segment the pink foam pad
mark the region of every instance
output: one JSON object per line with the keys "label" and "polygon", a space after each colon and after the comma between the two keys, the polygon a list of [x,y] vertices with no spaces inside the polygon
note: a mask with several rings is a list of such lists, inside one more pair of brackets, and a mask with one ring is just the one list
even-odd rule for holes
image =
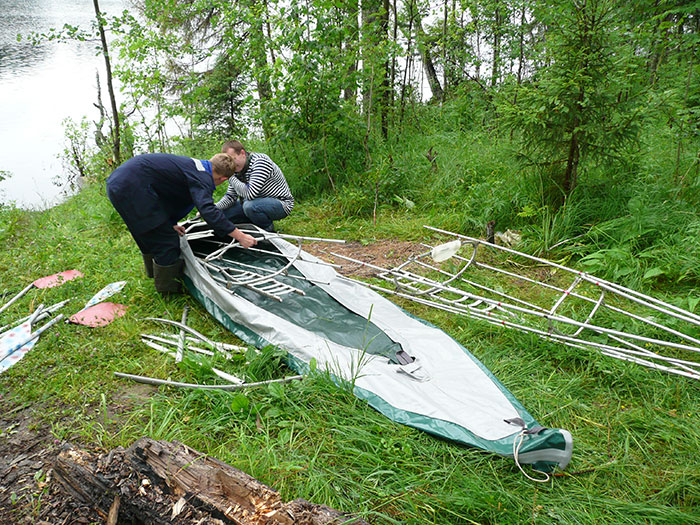
{"label": "pink foam pad", "polygon": [[124,315],[127,308],[125,305],[108,302],[104,302],[92,306],[75,314],[70,317],[70,322],[92,327],[99,327],[106,326],[119,317]]}
{"label": "pink foam pad", "polygon": [[36,288],[48,288],[58,286],[67,281],[84,276],[79,270],[69,270],[35,280],[33,283]]}

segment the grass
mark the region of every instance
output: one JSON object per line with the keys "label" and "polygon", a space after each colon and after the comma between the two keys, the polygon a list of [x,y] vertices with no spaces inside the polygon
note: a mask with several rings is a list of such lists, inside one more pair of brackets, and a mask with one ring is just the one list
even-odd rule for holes
{"label": "grass", "polygon": [[[95,329],[61,323],[42,337],[35,349],[0,378],[0,395],[39,407],[37,425],[48,425],[57,438],[99,450],[129,445],[141,436],[180,441],[241,469],[281,492],[285,499],[303,498],[361,515],[374,523],[700,523],[700,432],[696,421],[700,408],[699,386],[691,381],[566,348],[520,334],[406,304],[405,308],[442,328],[472,351],[543,425],[569,429],[574,437],[574,455],[568,470],[547,484],[534,484],[521,475],[511,460],[441,440],[419,431],[393,423],[318,372],[303,381],[234,393],[189,391],[145,387],[114,378],[114,370],[177,380],[199,380],[204,373],[191,363],[179,367],[169,358],[142,345],[139,333],[160,331],[143,317],[163,317],[179,320],[184,306],[190,305],[189,324],[212,339],[239,344],[188,295],[164,298],[154,293],[152,282],[143,276],[138,250],[99,186],[93,184],[65,203],[44,212],[0,211],[0,292],[7,298],[38,277],[75,268],[86,276],[53,289],[34,290],[0,316],[0,324],[19,317],[42,303],[50,304],[73,297],[65,311],[71,314],[107,283],[126,279],[125,291],[111,299],[129,306],[127,315],[106,327]],[[383,238],[424,239],[423,223],[456,230],[463,218],[450,210],[380,208],[376,226],[371,217],[341,216],[334,201],[322,198],[298,204],[293,215],[281,224],[284,232],[370,242]],[[672,298],[677,290],[669,284],[663,291]],[[229,367],[232,372],[246,365],[240,360]],[[288,372],[281,364],[275,372],[279,377]]]}

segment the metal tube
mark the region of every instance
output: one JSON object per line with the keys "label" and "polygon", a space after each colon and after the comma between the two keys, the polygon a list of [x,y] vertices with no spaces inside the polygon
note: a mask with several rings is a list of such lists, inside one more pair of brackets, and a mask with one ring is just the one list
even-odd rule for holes
{"label": "metal tube", "polygon": [[[142,340],[144,343],[148,342],[143,339],[150,339],[150,340],[172,345],[177,345],[177,340],[168,339],[165,337],[160,337],[153,335],[145,334],[141,334]],[[198,353],[212,357],[216,354],[210,350],[200,348],[196,346],[188,345],[188,349]],[[225,351],[221,350],[220,352],[223,357],[227,359],[231,359],[232,355]],[[194,338],[186,337],[187,340],[198,341],[198,340]],[[174,334],[176,338],[179,335]]]}
{"label": "metal tube", "polygon": [[[54,312],[62,307],[72,299],[67,299],[46,308],[35,318],[33,322],[39,322],[50,316]],[[30,319],[34,314],[34,313],[17,320],[10,324],[0,327],[0,337],[11,327],[15,327]]]}
{"label": "metal tube", "polygon": [[141,383],[155,385],[160,385],[186,388],[203,389],[210,390],[214,389],[229,390],[237,390],[249,387],[254,387],[277,383],[283,383],[303,379],[303,376],[298,375],[279,379],[250,383],[223,385],[206,385],[178,382],[147,377],[117,372],[113,372],[115,376],[132,380]]}
{"label": "metal tube", "polygon": [[63,314],[59,314],[59,315],[28,336],[23,340],[18,343],[10,350],[0,357],[0,361],[5,359],[21,348],[28,343],[39,337],[43,332],[55,324],[59,321],[63,319]]}
{"label": "metal tube", "polygon": [[[222,342],[212,341],[218,348],[222,348],[226,350],[229,350],[237,352],[246,352],[249,348]],[[173,334],[161,333],[161,337],[168,338],[178,338],[177,334]],[[201,341],[200,339],[190,336],[186,336],[186,340],[193,342]]]}
{"label": "metal tube", "polygon": [[[619,354],[637,353],[649,358],[658,359],[679,366],[689,372],[677,371],[671,372],[688,377],[700,379],[700,371],[695,370],[695,366],[700,367],[700,363],[667,357],[645,350],[638,352],[575,338],[563,335],[546,332],[532,327],[511,322],[503,319],[497,320],[490,315],[485,315],[472,310],[464,310],[418,297],[346,277],[343,278],[363,285],[379,291],[395,295],[423,305],[434,307],[442,310],[483,320],[491,324],[513,329],[527,333],[532,333],[544,339],[553,339],[563,344],[583,349],[587,347],[594,349],[602,353],[611,352]],[[676,370],[660,365],[653,367],[669,371]],[[630,361],[640,358],[630,357]]]}
{"label": "metal tube", "polygon": [[143,320],[149,320],[163,323],[182,328],[182,329],[198,338],[205,343],[215,350],[220,350],[216,343],[197,331],[179,322],[161,318],[148,317]]}
{"label": "metal tube", "polygon": [[34,287],[34,283],[33,282],[28,285],[8,302],[4,305],[5,306],[0,307],[0,313],[1,313],[19,299],[24,295],[33,287]]}
{"label": "metal tube", "polygon": [[[602,305],[607,309],[620,314],[625,315],[640,322],[644,323],[691,342],[700,346],[700,340],[689,335],[663,325],[652,320],[645,318],[609,304],[604,303]],[[509,276],[533,284],[562,293],[566,293],[566,290],[550,284],[534,280],[530,278],[482,263],[476,261],[475,266],[484,269]],[[470,281],[463,279],[466,282],[478,288],[482,288],[520,303],[525,304],[529,304],[506,294],[495,291],[479,285]],[[571,292],[570,296],[589,302],[596,304],[595,310],[600,304],[599,302],[586,296]],[[667,315],[673,315],[660,309],[647,305],[646,306]],[[590,284],[596,284],[591,281],[586,279],[582,276],[576,276],[584,279]],[[454,257],[460,260],[467,260],[459,256]],[[541,308],[536,305],[530,305],[536,308]],[[614,291],[611,293],[618,293]]]}
{"label": "metal tube", "polygon": [[[602,306],[609,310],[629,317],[636,320],[667,332],[678,337],[683,338],[700,346],[700,340],[684,333],[668,327],[656,322],[603,302]],[[565,289],[546,283],[541,282],[530,278],[482,263],[476,262],[475,266],[491,271],[503,274],[515,278],[559,292],[564,293]],[[597,304],[600,299],[597,301],[589,297],[572,292],[571,296],[581,300]],[[500,295],[508,297],[506,294],[495,292]],[[454,256],[457,258],[462,259],[460,256]],[[469,283],[473,285],[476,283]]]}
{"label": "metal tube", "polygon": [[[545,319],[571,325],[573,326],[586,328],[599,333],[618,336],[668,347],[693,351],[694,352],[700,352],[700,348],[678,343],[640,336],[602,327],[601,326],[578,322],[572,319],[558,315],[552,315],[534,310],[513,305],[505,304],[501,301],[497,301],[481,296],[464,292],[464,291],[450,287],[443,287],[438,283],[434,282],[430,282],[425,278],[418,276],[419,280],[418,282],[422,284],[428,284],[434,288],[457,294],[461,293],[467,295],[472,298],[482,300],[489,304],[493,304],[522,313]],[[409,289],[415,290],[415,288],[407,285],[405,287]],[[393,279],[396,285],[397,280]]]}
{"label": "metal tube", "polygon": [[288,234],[276,233],[272,233],[259,230],[253,230],[241,229],[241,231],[245,233],[257,235],[262,235],[263,240],[266,240],[274,238],[278,238],[295,240],[316,241],[343,244],[347,241],[344,240],[312,237],[292,235]]}
{"label": "metal tube", "polygon": [[189,310],[189,305],[185,305],[181,321],[182,326],[180,329],[179,335],[176,355],[175,360],[176,363],[180,363],[183,359],[184,355],[185,339],[185,331],[182,327],[186,326],[188,312]]}

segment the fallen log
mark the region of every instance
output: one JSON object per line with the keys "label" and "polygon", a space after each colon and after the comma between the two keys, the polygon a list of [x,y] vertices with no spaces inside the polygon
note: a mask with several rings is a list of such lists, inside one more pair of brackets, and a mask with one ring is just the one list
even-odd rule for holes
{"label": "fallen log", "polygon": [[314,504],[302,499],[284,502],[278,492],[240,470],[199,452],[179,442],[156,441],[149,438],[142,438],[126,450],[120,447],[107,454],[98,456],[82,450],[67,447],[59,453],[54,465],[54,476],[66,493],[80,502],[91,505],[107,523],[141,523],[145,524],[200,523],[288,525],[296,524],[315,525],[348,524],[361,525],[364,521],[326,506]]}

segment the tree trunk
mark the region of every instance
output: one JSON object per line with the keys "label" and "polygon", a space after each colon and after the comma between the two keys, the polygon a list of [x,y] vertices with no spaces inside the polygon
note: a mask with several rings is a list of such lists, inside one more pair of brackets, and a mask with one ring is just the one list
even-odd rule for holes
{"label": "tree trunk", "polygon": [[443,13],[442,41],[443,69],[443,94],[448,91],[448,67],[447,46],[448,8],[448,0],[444,0]]}
{"label": "tree trunk", "polygon": [[[393,91],[390,79],[390,66],[388,56],[383,65],[380,101],[381,123],[382,135],[385,140],[388,138],[388,117],[392,105]],[[381,35],[380,37],[382,41],[388,40],[389,18],[390,0],[383,0],[383,8],[381,14],[381,22],[380,27]]]}
{"label": "tree trunk", "polygon": [[443,101],[444,93],[434,66],[431,53],[426,41],[427,39],[422,27],[421,14],[416,9],[415,16],[416,40],[421,57],[425,73],[434,99],[438,101]]}
{"label": "tree trunk", "polygon": [[[580,123],[578,116],[575,116],[571,126],[571,137],[569,143],[565,173],[563,177],[562,188],[564,195],[568,197],[575,187],[577,178],[577,173],[580,157],[580,147],[578,133],[577,129]],[[577,100],[577,111],[580,111],[585,95],[583,91],[580,91]]]}
{"label": "tree trunk", "polygon": [[501,32],[501,19],[500,8],[497,4],[496,6],[493,35],[493,57],[492,66],[491,87],[495,86],[499,77],[500,50]]}
{"label": "tree trunk", "polygon": [[127,450],[118,448],[105,455],[98,457],[85,451],[73,449],[63,450],[58,456],[54,466],[55,478],[68,495],[95,508],[101,516],[114,515],[112,523],[149,523],[156,524],[185,523],[213,523],[217,519],[223,522],[241,525],[257,524],[278,525],[304,524],[313,525],[347,524],[365,525],[364,521],[325,506],[299,499],[285,503],[277,492],[247,474],[220,461],[196,451],[179,442],[156,441],[149,438],[141,438]]}
{"label": "tree trunk", "polygon": [[113,79],[109,51],[104,28],[105,22],[100,10],[98,0],[93,0],[93,4],[98,25],[102,49],[102,53],[105,61],[106,71],[106,75],[113,119],[113,127],[112,131],[113,139],[113,153],[115,165],[121,164],[120,127],[119,115],[113,85]]}
{"label": "tree trunk", "polygon": [[409,72],[411,71],[412,66],[413,44],[413,24],[414,18],[413,14],[414,8],[414,0],[408,0],[408,4],[407,8],[408,12],[408,27],[406,31],[407,38],[406,53],[406,60],[401,89],[399,126],[402,126],[405,107],[405,97],[407,84],[410,80]]}
{"label": "tree trunk", "polygon": [[[261,121],[266,141],[271,138],[271,134],[269,120],[265,110],[267,105],[273,99],[273,92],[271,84],[267,56],[266,41],[263,28],[265,23],[263,19],[251,19],[250,30],[250,49],[255,65],[255,73],[257,89],[260,101],[261,117]],[[255,0],[251,0],[251,10],[254,12]]]}
{"label": "tree trunk", "polygon": [[522,75],[524,59],[524,39],[526,15],[525,0],[523,2],[520,19],[519,36],[519,55],[517,75],[517,82],[514,96],[513,105],[517,105],[518,90],[522,83]]}
{"label": "tree trunk", "polygon": [[[375,44],[375,40],[372,33],[372,26],[376,16],[376,12],[372,9],[374,2],[369,0],[365,0],[361,3],[362,41],[362,66],[363,70],[362,81],[362,107],[363,113],[367,115],[369,120],[369,113],[373,105],[372,100],[374,90],[373,85],[375,76],[371,58],[372,52],[372,48]],[[368,79],[368,71],[371,72]]]}
{"label": "tree trunk", "polygon": [[345,101],[355,102],[357,95],[357,86],[356,81],[357,63],[356,56],[359,33],[359,4],[358,0],[348,0],[346,7],[347,20],[346,24],[349,34],[345,42],[346,53],[349,53],[352,58],[347,69],[347,81],[343,91],[343,97]]}
{"label": "tree trunk", "polygon": [[372,0],[361,3],[362,14],[363,50],[362,50],[364,74],[363,89],[363,110],[370,123],[370,112],[375,111],[378,115],[383,137],[386,138],[388,134],[388,112],[390,108],[389,58],[376,58],[385,54],[385,47],[388,37],[389,12],[390,6],[389,0]]}

